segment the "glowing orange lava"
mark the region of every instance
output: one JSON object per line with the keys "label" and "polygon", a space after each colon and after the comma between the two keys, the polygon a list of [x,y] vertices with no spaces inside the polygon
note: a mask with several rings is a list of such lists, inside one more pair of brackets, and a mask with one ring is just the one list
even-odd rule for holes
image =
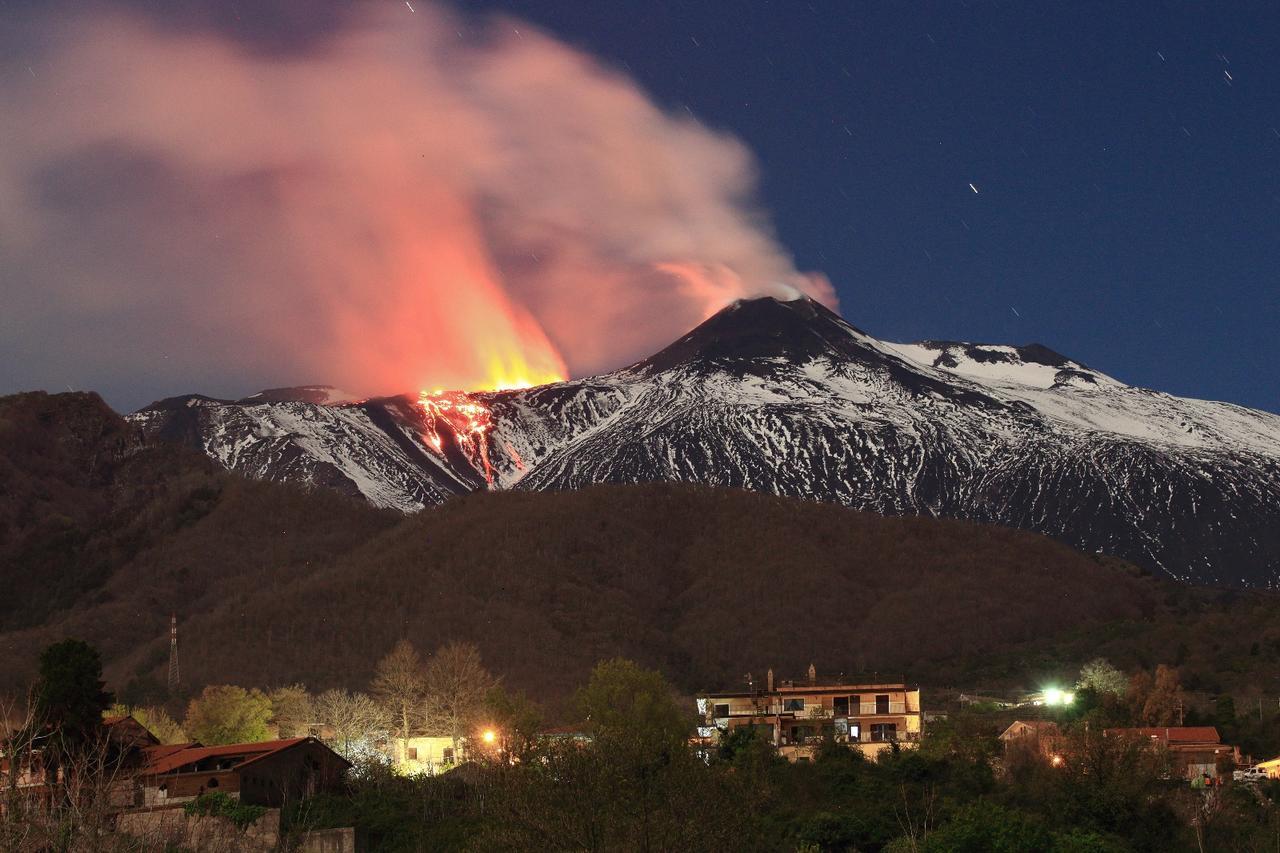
{"label": "glowing orange lava", "polygon": [[426,417],[426,428],[425,441],[439,453],[444,453],[444,440],[440,431],[445,427],[455,438],[459,448],[475,468],[483,470],[488,483],[493,484],[493,475],[489,457],[489,432],[492,426],[490,411],[486,406],[472,399],[462,392],[450,391],[437,391],[432,393],[422,392],[418,402]]}

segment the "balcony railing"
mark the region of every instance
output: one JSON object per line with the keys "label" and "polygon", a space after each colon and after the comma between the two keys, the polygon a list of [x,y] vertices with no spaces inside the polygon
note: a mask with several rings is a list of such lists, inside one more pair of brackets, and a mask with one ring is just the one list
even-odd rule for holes
{"label": "balcony railing", "polygon": [[[909,732],[901,731],[887,735],[875,736],[869,731],[864,731],[858,738],[851,735],[837,734],[834,739],[838,743],[862,743],[867,744],[878,743],[889,744],[894,742],[903,743],[919,742],[920,733],[913,731]],[[779,742],[781,746],[815,745],[823,742],[824,737],[819,735],[810,735],[799,738],[791,738],[786,735],[782,735]]]}
{"label": "balcony railing", "polygon": [[[807,706],[801,709],[787,709],[781,703],[755,706],[738,706],[731,709],[728,716],[716,715],[714,719],[723,720],[733,717],[768,716],[788,716],[797,719],[827,719],[846,714],[837,714],[834,709],[816,705]],[[871,702],[850,706],[849,716],[900,715],[908,713],[905,702],[899,701],[881,705]]]}

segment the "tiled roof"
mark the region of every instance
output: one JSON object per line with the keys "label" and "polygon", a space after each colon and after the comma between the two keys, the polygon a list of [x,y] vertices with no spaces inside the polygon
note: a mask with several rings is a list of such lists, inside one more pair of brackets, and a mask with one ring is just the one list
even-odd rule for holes
{"label": "tiled roof", "polygon": [[237,766],[296,745],[308,738],[292,738],[265,742],[234,744],[206,747],[197,744],[158,754],[153,750],[148,750],[148,763],[143,769],[143,774],[156,775],[172,772],[205,759],[216,757],[241,758]]}

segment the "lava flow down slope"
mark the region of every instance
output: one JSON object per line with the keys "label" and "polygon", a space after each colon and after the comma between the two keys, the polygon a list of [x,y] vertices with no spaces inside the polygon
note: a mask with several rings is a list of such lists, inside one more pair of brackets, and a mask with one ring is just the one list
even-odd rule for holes
{"label": "lava flow down slope", "polygon": [[440,392],[343,402],[323,389],[279,389],[232,402],[195,395],[163,400],[128,416],[145,434],[196,446],[225,468],[256,478],[328,486],[380,506],[410,512],[480,489],[565,490],[600,483],[689,482],[823,501],[891,515],[912,514],[970,519],[1045,533],[1082,550],[1116,555],[1181,580],[1267,587],[1280,582],[1280,416],[1228,404],[1186,399],[1126,384],[1037,344],[1019,347],[938,341],[896,345],[867,335],[808,297],[783,302],[769,297],[736,301],[651,358],[612,373],[533,387],[472,393]]}

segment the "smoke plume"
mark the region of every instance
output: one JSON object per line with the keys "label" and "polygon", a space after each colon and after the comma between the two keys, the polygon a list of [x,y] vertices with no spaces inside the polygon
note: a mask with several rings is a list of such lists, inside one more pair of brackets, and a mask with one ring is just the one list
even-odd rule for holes
{"label": "smoke plume", "polygon": [[361,394],[440,387],[493,387],[615,368],[669,341],[734,297],[802,292],[833,304],[834,292],[822,276],[798,273],[754,201],[755,167],[749,152],[733,138],[657,106],[628,78],[525,24],[498,18],[462,29],[453,14],[424,1],[409,9],[391,4],[352,20],[305,51],[278,53],[251,49],[213,31],[165,29],[140,16],[101,9],[56,21],[26,21],[20,43],[0,64],[0,237],[0,386],[98,387],[131,406],[161,392],[204,389],[238,394],[268,384],[326,381]]}

